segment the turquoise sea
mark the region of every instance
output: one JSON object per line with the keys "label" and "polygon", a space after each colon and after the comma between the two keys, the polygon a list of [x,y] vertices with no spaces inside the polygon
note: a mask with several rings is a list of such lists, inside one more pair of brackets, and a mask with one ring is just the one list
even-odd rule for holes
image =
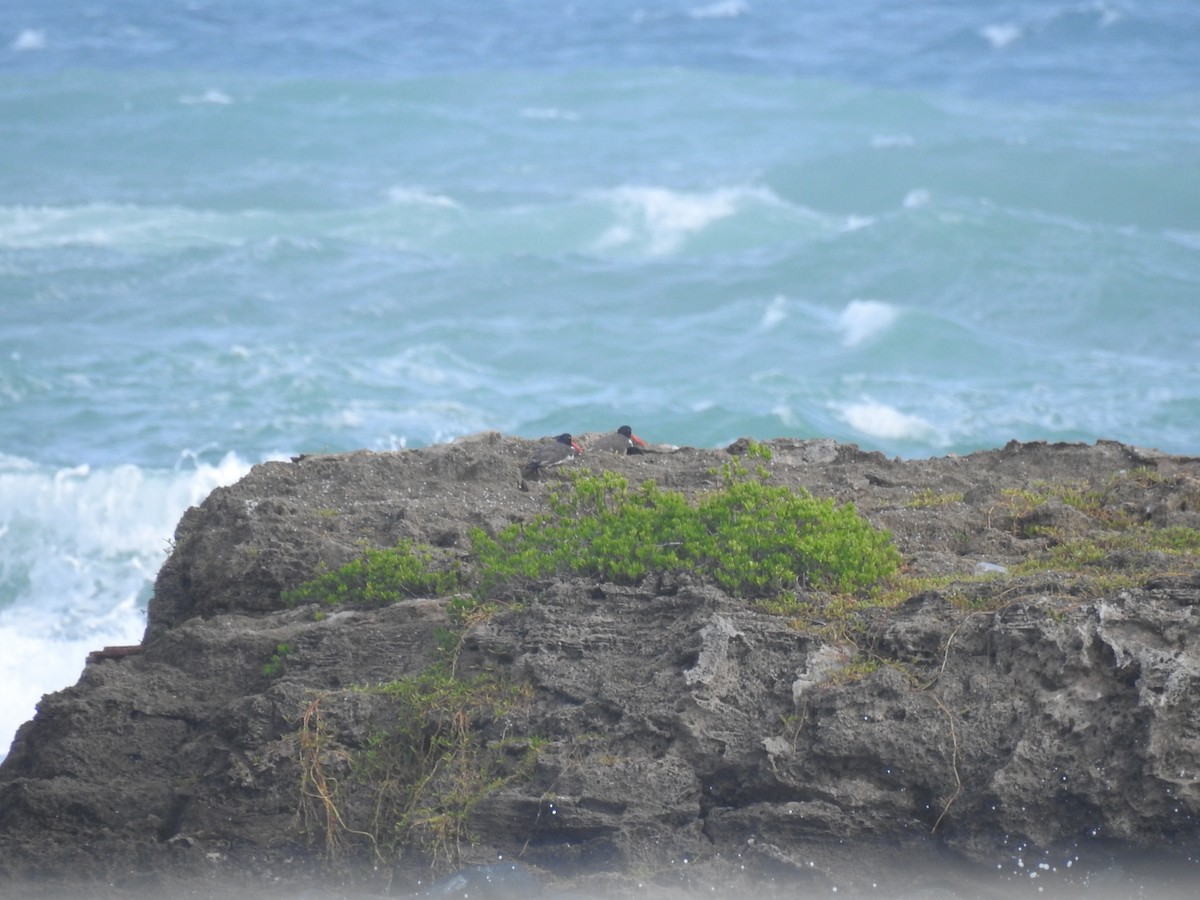
{"label": "turquoise sea", "polygon": [[181,512],[264,459],[327,451],[416,447],[488,428],[528,436],[629,425],[650,441],[715,447],[741,436],[830,437],[905,458],[967,452],[1016,440],[1119,441],[1185,454],[1200,452],[1200,5],[1169,0],[849,0],[836,4],[776,0],[390,3],[199,0],[8,0],[0,30],[0,754],[42,694],[74,682],[89,649],[140,640],[151,585]]}

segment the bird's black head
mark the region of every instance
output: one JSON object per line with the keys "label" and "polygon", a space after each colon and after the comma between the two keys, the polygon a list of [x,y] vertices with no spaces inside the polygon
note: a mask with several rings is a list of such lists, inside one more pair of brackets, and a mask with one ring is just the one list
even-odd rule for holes
{"label": "bird's black head", "polygon": [[569,433],[562,433],[555,438],[556,441],[570,446],[573,442],[573,436]]}
{"label": "bird's black head", "polygon": [[632,437],[632,431],[631,426],[627,425],[622,425],[617,429],[617,433],[622,435],[626,437]]}

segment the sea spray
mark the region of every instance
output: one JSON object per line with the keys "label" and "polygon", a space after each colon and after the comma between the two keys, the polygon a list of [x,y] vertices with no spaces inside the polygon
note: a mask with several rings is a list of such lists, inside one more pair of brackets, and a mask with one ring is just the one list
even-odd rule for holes
{"label": "sea spray", "polygon": [[174,528],[185,509],[202,501],[215,487],[233,482],[250,468],[232,452],[214,464],[188,461],[171,470],[150,470],[131,465],[103,468],[81,466],[53,469],[19,458],[0,456],[0,647],[0,743],[5,754],[16,727],[31,717],[40,694],[74,683],[89,652],[106,645],[139,643],[145,624],[144,611],[158,570],[168,551]]}

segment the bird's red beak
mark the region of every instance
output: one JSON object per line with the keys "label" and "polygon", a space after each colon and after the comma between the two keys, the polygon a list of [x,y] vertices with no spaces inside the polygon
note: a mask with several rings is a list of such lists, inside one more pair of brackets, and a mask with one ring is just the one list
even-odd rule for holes
{"label": "bird's red beak", "polygon": [[642,439],[635,435],[631,434],[630,437],[632,441],[641,446],[645,448],[646,444]]}
{"label": "bird's red beak", "polygon": [[572,439],[571,445],[575,451],[581,454],[585,452],[584,448],[579,444]]}

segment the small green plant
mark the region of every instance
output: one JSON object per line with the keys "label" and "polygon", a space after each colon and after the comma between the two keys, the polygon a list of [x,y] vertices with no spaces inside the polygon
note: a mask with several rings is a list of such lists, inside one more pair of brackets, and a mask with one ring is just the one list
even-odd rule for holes
{"label": "small green plant", "polygon": [[1056,545],[1050,552],[1046,561],[1047,568],[1076,571],[1084,567],[1101,565],[1109,553],[1103,546],[1092,540],[1073,540]]}
{"label": "small green plant", "polygon": [[457,567],[439,562],[430,548],[417,546],[409,541],[402,540],[395,547],[386,549],[367,549],[363,556],[335,570],[324,573],[283,594],[284,601],[290,606],[313,601],[333,605],[349,603],[371,606],[381,606],[412,597],[443,596],[457,589],[463,583]]}
{"label": "small green plant", "polygon": [[1081,512],[1100,525],[1116,529],[1132,528],[1136,523],[1128,511],[1112,504],[1112,493],[1120,481],[1111,478],[1102,489],[1090,487],[1086,482],[1069,480],[1055,482],[1037,480],[1028,488],[1010,488],[1002,490],[1002,500],[995,509],[1008,512],[1015,534],[1019,527],[1023,532],[1022,536],[1033,537],[1039,536],[1035,527],[1021,522],[1039,507],[1054,499]]}
{"label": "small green plant", "polygon": [[279,643],[276,647],[268,662],[262,666],[261,672],[265,677],[272,678],[278,677],[286,671],[288,654],[292,651],[290,647],[287,643]]}
{"label": "small green plant", "polygon": [[872,675],[880,670],[885,663],[880,658],[873,656],[857,655],[845,665],[831,673],[826,683],[833,685],[844,685],[859,681]]}
{"label": "small green plant", "polygon": [[1149,487],[1165,483],[1169,480],[1162,473],[1155,469],[1144,466],[1139,466],[1128,470],[1125,474],[1132,482],[1143,487]]}
{"label": "small green plant", "polygon": [[1172,526],[1151,531],[1152,536],[1149,542],[1151,548],[1167,553],[1188,554],[1200,553],[1200,530],[1183,526]]}
{"label": "small green plant", "polygon": [[769,445],[758,442],[749,441],[746,451],[746,455],[751,458],[755,458],[767,462],[773,459],[773,453]]}
{"label": "small green plant", "polygon": [[762,599],[755,602],[754,607],[764,612],[780,617],[797,619],[802,617],[812,610],[810,605],[799,600],[795,594],[785,593],[776,596]]}
{"label": "small green plant", "polygon": [[910,508],[926,508],[937,507],[962,502],[964,498],[963,492],[937,492],[930,488],[924,488],[914,494],[905,505]]}
{"label": "small green plant", "polygon": [[[1021,572],[1063,571],[1070,573],[1116,567],[1128,569],[1127,575],[1131,577],[1137,574],[1137,559],[1145,560],[1148,554],[1158,553],[1177,561],[1180,568],[1189,569],[1200,565],[1200,530],[1182,526],[1160,528],[1145,525],[1120,531],[1101,532],[1085,538],[1062,541],[1051,548],[1046,554],[1023,561],[1016,569]],[[1147,569],[1142,574],[1147,577],[1151,572]],[[1120,566],[1114,566],[1113,560],[1117,560]]]}

